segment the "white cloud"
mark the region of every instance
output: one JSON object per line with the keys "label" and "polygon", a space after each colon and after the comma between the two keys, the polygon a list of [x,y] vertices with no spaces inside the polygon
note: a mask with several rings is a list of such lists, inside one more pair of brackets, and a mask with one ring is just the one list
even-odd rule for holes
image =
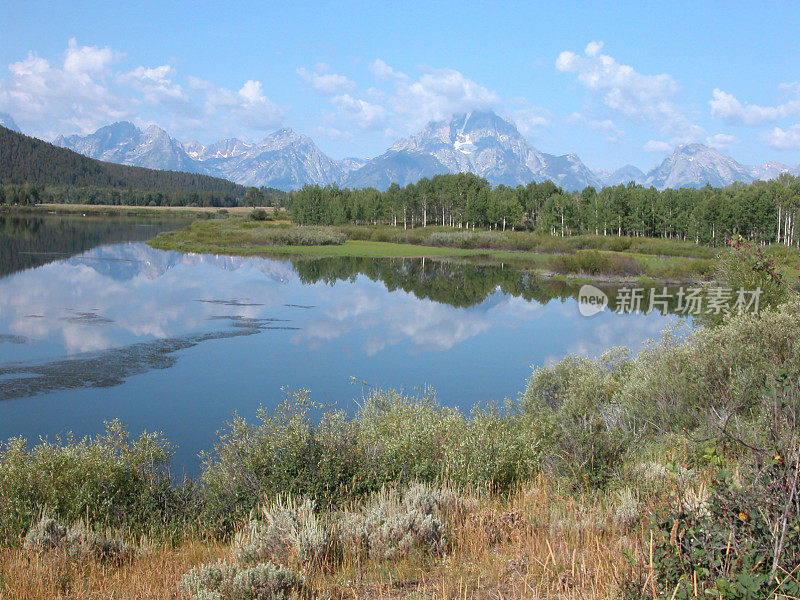
{"label": "white cloud", "polygon": [[[369,67],[375,79],[376,85],[357,91],[355,83],[348,79],[330,72],[330,67],[323,63],[315,66],[313,72],[303,68],[297,70],[298,74],[315,88],[331,94],[330,102],[336,109],[336,113],[327,116],[328,124],[335,129],[345,129],[347,124],[353,124],[362,129],[382,129],[386,137],[405,135],[416,131],[431,121],[451,118],[453,114],[468,112],[472,110],[491,109],[501,101],[498,95],[453,69],[423,68],[422,73],[416,80],[406,74],[396,70],[381,59],[376,59]],[[531,132],[549,124],[549,112],[530,106],[516,115],[522,126]]]}
{"label": "white cloud", "polygon": [[796,124],[788,128],[788,130],[784,130],[779,127],[775,127],[772,131],[766,133],[762,136],[762,140],[771,147],[780,150],[800,149],[800,124]]}
{"label": "white cloud", "polygon": [[719,150],[723,150],[728,148],[739,141],[737,137],[734,135],[719,133],[706,138],[706,143],[711,147]]}
{"label": "white cloud", "polygon": [[623,136],[624,132],[617,128],[611,119],[604,119],[602,120],[587,120],[587,126],[591,129],[606,134],[607,138],[611,140],[616,140]]}
{"label": "white cloud", "polygon": [[68,42],[68,47],[65,54],[64,65],[64,71],[77,74],[100,74],[106,72],[110,66],[116,59],[116,55],[109,47],[101,48],[94,46],[78,46],[77,42],[75,38],[71,38]]}
{"label": "white cloud", "polygon": [[332,97],[331,102],[339,109],[339,113],[356,124],[359,127],[365,129],[381,126],[385,121],[387,117],[387,110],[382,106],[359,99],[354,98],[348,94],[342,94]]}
{"label": "white cloud", "polygon": [[217,118],[229,125],[235,126],[240,124],[252,129],[261,131],[273,128],[279,124],[285,113],[285,109],[279,106],[264,95],[262,85],[259,81],[249,80],[237,91],[221,87],[209,81],[189,76],[188,81],[191,88],[201,92],[204,99],[205,116]]}
{"label": "white cloud", "polygon": [[101,77],[109,64],[111,53],[92,47],[85,52],[71,41],[63,63],[60,67],[30,52],[27,57],[8,66],[9,76],[0,82],[0,111],[9,113],[25,129],[28,124],[35,124],[37,132],[51,136],[64,131],[89,131],[113,121],[130,117],[133,113],[130,102],[123,96],[112,91]]}
{"label": "white cloud", "polygon": [[796,83],[781,84],[780,89],[784,93],[795,97],[782,104],[775,106],[763,106],[740,102],[735,96],[719,89],[713,89],[713,98],[709,103],[711,107],[711,115],[719,117],[732,124],[741,124],[755,126],[774,122],[800,112],[800,84]]}
{"label": "white cloud", "polygon": [[9,65],[7,76],[0,80],[0,112],[10,113],[24,131],[48,139],[60,134],[89,133],[100,127],[119,120],[134,120],[139,123],[155,122],[166,128],[174,135],[195,137],[198,131],[233,132],[242,133],[242,129],[267,130],[279,125],[286,110],[267,98],[259,81],[246,81],[238,91],[227,89],[197,78],[182,75],[171,65],[150,66],[140,65],[128,70],[119,69],[116,65],[123,55],[107,47],[81,46],[71,38],[59,64],[30,52],[27,57]]}
{"label": "white cloud", "polygon": [[690,123],[682,113],[675,102],[679,84],[668,74],[648,75],[637,72],[632,66],[620,63],[612,57],[602,53],[603,42],[589,42],[582,56],[569,51],[561,52],[555,64],[558,71],[577,74],[578,81],[597,97],[606,108],[628,120],[656,125],[672,137],[674,142],[693,140],[705,135],[703,129]]}
{"label": "white cloud", "polygon": [[666,153],[672,150],[672,146],[668,143],[664,141],[649,140],[649,141],[645,143],[643,147],[645,151],[649,152]]}
{"label": "white cloud", "polygon": [[411,82],[407,80],[398,79],[396,85],[396,93],[392,101],[394,112],[411,117],[412,127],[416,128],[429,121],[450,118],[453,114],[467,112],[473,110],[491,110],[500,100],[498,95],[453,69],[428,69],[418,80]]}
{"label": "white cloud", "polygon": [[333,127],[317,126],[316,129],[316,133],[321,136],[331,140],[346,139],[352,139],[352,133]]}
{"label": "white cloud", "polygon": [[174,69],[168,65],[163,65],[152,68],[140,66],[133,70],[119,76],[119,82],[129,86],[142,93],[144,100],[150,104],[157,105],[163,102],[187,104],[189,99],[180,85],[173,82],[173,78],[175,74]]}
{"label": "white cloud", "polygon": [[409,79],[407,75],[401,72],[395,70],[384,61],[380,59],[376,59],[372,64],[370,68],[374,76],[379,80],[397,79],[402,81],[406,81]]}
{"label": "white cloud", "polygon": [[322,63],[318,63],[315,67],[314,71],[309,71],[302,67],[296,70],[297,74],[307,83],[311,85],[316,90],[328,94],[339,94],[354,90],[356,86],[354,82],[350,80],[345,76],[335,73],[328,73],[328,64]]}

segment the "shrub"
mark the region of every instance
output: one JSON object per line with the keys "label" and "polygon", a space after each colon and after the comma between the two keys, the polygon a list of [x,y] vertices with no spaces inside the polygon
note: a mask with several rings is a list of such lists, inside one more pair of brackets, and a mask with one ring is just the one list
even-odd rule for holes
{"label": "shrub", "polygon": [[216,444],[214,455],[205,455],[202,476],[205,517],[209,523],[217,523],[221,529],[229,529],[236,520],[247,516],[262,498],[274,498],[283,493],[298,497],[311,497],[330,502],[339,500],[349,492],[357,495],[362,489],[357,486],[366,462],[359,453],[354,425],[340,413],[329,413],[317,426],[312,422],[311,411],[321,408],[312,402],[306,389],[287,394],[286,400],[273,410],[259,408],[256,413],[258,424],[251,424],[236,415]]}
{"label": "shrub", "polygon": [[119,561],[130,558],[135,555],[136,550],[122,541],[98,534],[89,527],[81,523],[71,527],[66,527],[47,515],[43,515],[36,524],[29,529],[25,537],[23,546],[26,550],[38,552],[45,552],[53,550],[60,550],[71,558],[84,558],[111,559]]}
{"label": "shrub", "polygon": [[576,356],[569,356],[550,367],[536,369],[530,379],[522,400],[522,410],[529,417],[532,428],[539,431],[543,440],[545,468],[558,475],[570,477],[579,474],[582,481],[591,485],[603,485],[616,473],[631,440],[627,411],[618,398],[620,387],[626,380],[630,368],[627,351],[619,348],[608,351],[598,361]]}
{"label": "shrub", "polygon": [[355,552],[363,551],[372,558],[380,560],[392,560],[418,553],[425,554],[441,554],[446,547],[445,522],[458,514],[468,512],[474,505],[452,490],[433,488],[416,483],[401,493],[395,489],[384,488],[375,494],[361,511],[346,513],[340,518],[339,536],[342,546]]}
{"label": "shrub", "polygon": [[141,533],[169,533],[185,523],[195,499],[193,487],[186,485],[173,486],[167,469],[172,454],[170,446],[160,433],[144,433],[133,440],[122,424],[117,420],[106,423],[105,434],[77,440],[71,437],[42,442],[30,448],[22,438],[13,438],[0,447],[0,538],[24,535],[45,509],[52,517],[68,523],[84,519],[113,528],[132,528]]}
{"label": "shrub", "polygon": [[679,329],[668,330],[660,340],[650,343],[633,360],[619,353],[606,354],[598,361],[572,356],[566,357],[554,365],[534,371],[522,400],[522,409],[542,437],[544,465],[559,475],[578,477],[590,485],[602,485],[618,473],[628,452],[665,435],[684,435],[688,432],[700,438],[717,436],[723,427],[740,439],[754,443],[764,431],[757,418],[763,414],[762,398],[780,371],[790,378],[800,378],[800,326],[796,304],[787,304],[756,314],[731,315],[721,326],[698,328],[687,334]]}
{"label": "shrub", "polygon": [[639,276],[643,274],[642,267],[636,259],[629,256],[599,252],[595,250],[581,250],[573,254],[558,256],[552,259],[550,263],[552,270],[561,273],[572,273],[596,276]]}
{"label": "shrub", "polygon": [[258,221],[264,221],[268,219],[268,215],[267,211],[262,208],[255,208],[250,213],[250,219]]}
{"label": "shrub", "polygon": [[735,482],[723,471],[717,478],[708,499],[701,505],[690,506],[680,502],[673,510],[662,511],[657,515],[654,530],[656,534],[655,559],[659,580],[664,589],[680,590],[672,596],[679,598],[693,597],[692,580],[696,576],[701,593],[713,593],[732,600],[742,600],[771,597],[797,597],[800,593],[800,577],[797,573],[800,562],[800,511],[791,497],[791,487],[797,485],[795,465],[779,459],[760,468],[751,463],[746,468],[743,481]]}
{"label": "shrub", "polygon": [[178,590],[195,600],[283,600],[299,593],[303,588],[304,583],[301,577],[289,569],[270,562],[245,566],[217,561],[194,568],[181,579]]}
{"label": "shrub", "polygon": [[484,485],[506,490],[515,482],[533,474],[540,464],[542,438],[539,431],[530,427],[526,419],[507,411],[503,412],[495,408],[475,409],[468,418],[457,409],[440,406],[431,392],[421,397],[408,397],[393,391],[375,391],[366,398],[356,418],[362,452],[368,459],[369,468],[378,475],[374,478],[381,483],[421,481],[428,483],[446,481],[461,485]]}
{"label": "shrub", "polygon": [[295,562],[303,564],[321,564],[333,554],[330,536],[314,512],[315,503],[307,499],[299,502],[287,496],[279,496],[271,505],[263,508],[261,518],[250,520],[244,530],[236,536],[234,556],[239,563],[243,564],[259,562],[268,559],[284,564]]}
{"label": "shrub", "polygon": [[334,245],[343,244],[346,240],[345,235],[331,228],[312,226],[294,226],[288,227],[262,226],[252,223],[256,227],[246,228],[236,234],[242,237],[241,242],[250,245],[299,246]]}
{"label": "shrub", "polygon": [[762,307],[774,307],[791,299],[793,295],[790,288],[774,267],[774,258],[767,257],[760,248],[754,246],[742,239],[737,238],[732,241],[731,247],[723,250],[718,254],[715,266],[715,275],[720,284],[735,290],[741,289],[750,290],[760,288],[761,292],[759,302]]}
{"label": "shrub", "polygon": [[450,481],[460,485],[473,484],[505,489],[536,471],[542,450],[540,430],[530,427],[526,417],[496,410],[477,410],[468,418],[456,409],[442,407],[430,396],[410,397],[391,391],[376,391],[369,394],[355,418],[350,420],[342,412],[328,412],[317,425],[310,419],[314,405],[305,390],[292,393],[275,411],[257,410],[257,425],[235,417],[216,445],[214,455],[205,456],[202,478],[205,517],[225,529],[230,528],[237,518],[245,517],[262,497],[273,498],[281,493],[314,498],[325,506],[335,505],[349,499],[359,499],[389,483]]}
{"label": "shrub", "polygon": [[[745,441],[726,427],[721,428],[721,437],[706,449],[706,460],[717,470],[706,498],[687,498],[686,494],[674,498],[671,507],[658,512],[655,520],[657,571],[664,589],[674,589],[673,597],[687,598],[698,592],[738,600],[773,597],[800,597],[800,486],[800,381],[783,370],[772,382],[772,389],[762,395],[762,405],[757,417],[759,435]],[[735,463],[725,457],[726,444],[740,445],[747,454]],[[687,582],[694,578],[691,589]]]}

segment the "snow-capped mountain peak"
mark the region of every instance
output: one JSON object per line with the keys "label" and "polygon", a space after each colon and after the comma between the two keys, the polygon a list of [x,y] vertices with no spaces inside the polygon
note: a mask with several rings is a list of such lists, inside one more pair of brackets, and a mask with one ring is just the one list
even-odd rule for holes
{"label": "snow-capped mountain peak", "polygon": [[369,185],[384,188],[394,181],[402,185],[441,173],[471,172],[485,178],[492,184],[516,185],[551,179],[568,189],[581,189],[587,185],[599,185],[598,181],[576,155],[557,157],[539,152],[521,135],[514,124],[491,111],[474,111],[454,116],[449,120],[431,122],[417,134],[397,141],[385,154],[370,161],[363,167],[350,175],[345,184],[355,187]]}
{"label": "snow-capped mountain peak", "polygon": [[55,145],[67,148],[100,160],[150,168],[194,172],[203,172],[184,150],[183,145],[173,139],[162,129],[155,125],[150,125],[143,131],[130,122],[122,121],[100,128],[94,133],[86,136],[74,135],[57,137],[54,141]]}
{"label": "snow-capped mountain peak", "polygon": [[645,183],[660,189],[686,187],[701,187],[707,184],[717,187],[723,187],[736,181],[747,182],[754,181],[749,169],[715,149],[696,143],[688,143],[677,146],[672,155],[665,158],[663,162],[650,171],[647,175]]}

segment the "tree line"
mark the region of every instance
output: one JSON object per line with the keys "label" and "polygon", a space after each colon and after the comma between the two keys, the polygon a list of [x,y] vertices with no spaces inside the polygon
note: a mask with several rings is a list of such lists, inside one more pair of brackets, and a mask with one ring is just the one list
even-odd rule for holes
{"label": "tree line", "polygon": [[800,179],[784,173],[775,180],[744,184],[738,183],[722,188],[707,187],[658,190],[633,183],[596,189],[590,186],[579,192],[569,192],[550,181],[512,187],[501,185],[492,187],[487,180],[470,173],[433,176],[403,187],[393,183],[384,193],[374,188],[350,189],[335,186],[307,186],[289,195],[288,201],[294,221],[300,224],[386,224],[407,229],[435,225],[458,228],[522,229],[562,236],[585,234],[671,238],[717,245],[725,243],[735,233],[758,242],[798,245],[800,240],[796,234],[795,217],[800,207]]}

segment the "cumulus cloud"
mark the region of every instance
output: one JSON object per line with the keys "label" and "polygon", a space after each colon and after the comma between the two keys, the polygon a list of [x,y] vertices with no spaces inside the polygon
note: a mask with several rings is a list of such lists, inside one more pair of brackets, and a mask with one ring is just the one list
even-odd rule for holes
{"label": "cumulus cloud", "polygon": [[[376,84],[358,92],[355,83],[346,77],[331,72],[327,64],[317,64],[312,71],[305,68],[296,69],[299,76],[320,92],[329,94],[329,101],[336,109],[336,113],[330,117],[364,129],[382,129],[387,136],[411,133],[433,120],[448,119],[454,114],[495,107],[501,101],[498,95],[453,69],[422,67],[422,74],[416,79],[395,69],[380,59],[376,59],[369,67]],[[541,127],[549,117],[542,110],[537,116],[532,109],[519,115],[529,128]]]}
{"label": "cumulus cloud", "polygon": [[31,52],[23,59],[9,64],[7,77],[0,79],[0,112],[10,113],[25,131],[44,138],[52,138],[59,134],[89,133],[114,121],[156,122],[170,129],[172,134],[194,136],[198,129],[240,131],[245,128],[263,131],[278,126],[286,111],[267,97],[260,82],[253,80],[245,82],[239,90],[230,90],[201,79],[182,75],[171,65],[146,66],[140,65],[128,70],[120,69],[118,64],[124,56],[108,47],[82,46],[71,38],[60,60],[50,60]]}
{"label": "cumulus cloud", "polygon": [[350,80],[345,76],[335,73],[329,73],[329,66],[325,63],[318,63],[312,72],[302,67],[296,70],[297,74],[307,83],[311,85],[315,90],[329,94],[339,94],[353,90],[356,86],[354,82]]}
{"label": "cumulus cloud", "polygon": [[780,150],[788,150],[800,148],[800,123],[790,127],[786,130],[776,127],[772,130],[762,135],[762,140],[771,147]]}
{"label": "cumulus cloud", "polygon": [[130,86],[141,93],[145,102],[156,105],[163,102],[185,104],[189,102],[189,98],[184,92],[180,84],[174,83],[173,78],[175,74],[174,69],[167,64],[152,68],[140,66],[129,72],[119,75],[119,82]]}
{"label": "cumulus cloud", "polygon": [[762,106],[754,104],[743,103],[731,94],[719,89],[713,89],[713,98],[709,103],[711,107],[711,114],[716,117],[720,117],[729,123],[756,126],[774,122],[800,112],[800,83],[781,84],[781,91],[793,97],[784,103],[774,106]]}
{"label": "cumulus cloud", "polygon": [[664,141],[650,140],[643,145],[644,151],[662,153],[666,153],[672,150],[672,146],[668,143]]}
{"label": "cumulus cloud", "polygon": [[86,132],[112,121],[130,117],[133,113],[131,103],[126,98],[110,89],[105,81],[105,75],[115,56],[109,48],[79,47],[71,39],[61,64],[56,64],[31,52],[23,59],[8,65],[8,76],[0,82],[0,111],[10,113],[23,128],[32,123],[36,124],[37,133],[45,132],[49,135],[66,130]]}
{"label": "cumulus cloud", "polygon": [[354,98],[348,94],[343,94],[332,97],[331,102],[338,107],[340,113],[353,122],[362,129],[367,129],[382,125],[385,121],[387,116],[387,110],[383,106],[360,99]]}
{"label": "cumulus cloud", "polygon": [[734,135],[719,133],[706,138],[706,143],[711,147],[720,150],[726,149],[738,142],[738,138]]}
{"label": "cumulus cloud", "polygon": [[694,140],[704,135],[703,129],[691,123],[682,113],[675,101],[679,86],[669,74],[648,75],[637,72],[632,66],[621,63],[609,55],[602,53],[603,42],[589,42],[582,55],[567,51],[562,52],[557,58],[555,65],[558,71],[576,74],[579,82],[598,98],[604,107],[627,120],[655,125],[673,137],[673,142]]}
{"label": "cumulus cloud", "polygon": [[407,75],[394,69],[381,59],[376,59],[371,66],[371,70],[374,76],[379,80],[397,79],[402,81],[406,81],[409,79]]}
{"label": "cumulus cloud", "polygon": [[240,124],[255,130],[267,130],[275,127],[281,120],[285,113],[284,109],[266,97],[263,91],[263,86],[259,81],[249,80],[237,91],[231,90],[217,85],[209,81],[193,77],[189,77],[189,84],[193,89],[201,92],[204,99],[205,116],[219,119],[227,124],[232,125]]}
{"label": "cumulus cloud", "polygon": [[449,118],[455,113],[467,112],[473,110],[491,110],[500,100],[498,95],[453,69],[428,69],[417,81],[398,79],[396,85],[396,92],[392,102],[394,111],[411,117],[416,126],[434,120]]}
{"label": "cumulus cloud", "polygon": [[77,74],[91,74],[95,75],[105,73],[118,56],[108,47],[100,48],[96,46],[78,46],[77,42],[75,38],[71,38],[68,42],[68,47],[65,53],[64,64],[64,71]]}

